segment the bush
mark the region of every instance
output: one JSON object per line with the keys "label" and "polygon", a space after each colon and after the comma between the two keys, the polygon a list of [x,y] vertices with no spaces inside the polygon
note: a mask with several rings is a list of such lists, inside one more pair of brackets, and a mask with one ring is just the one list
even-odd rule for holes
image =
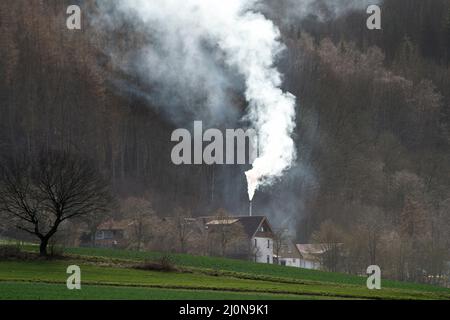
{"label": "bush", "polygon": [[0,260],[4,260],[18,258],[22,258],[23,256],[20,246],[16,245],[0,245]]}
{"label": "bush", "polygon": [[53,244],[49,246],[49,249],[50,257],[55,258],[59,258],[63,257],[65,249],[64,246],[60,245]]}
{"label": "bush", "polygon": [[153,261],[149,261],[145,262],[142,264],[135,266],[136,269],[145,270],[159,271],[166,272],[171,272],[178,271],[172,258],[170,255],[163,255],[158,259]]}

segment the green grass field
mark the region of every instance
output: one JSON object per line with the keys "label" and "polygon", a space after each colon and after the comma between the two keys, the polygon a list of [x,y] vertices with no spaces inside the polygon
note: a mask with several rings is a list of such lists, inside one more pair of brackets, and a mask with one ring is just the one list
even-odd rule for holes
{"label": "green grass field", "polygon": [[69,300],[121,300],[125,299],[136,300],[235,300],[308,300],[324,299],[322,297],[314,296],[277,295],[225,292],[198,290],[193,294],[192,290],[160,289],[161,288],[131,287],[99,286],[91,285],[83,286],[82,290],[70,291],[66,287],[59,284],[36,283],[0,282],[1,299],[6,300],[14,299],[29,300],[60,300],[64,299]]}
{"label": "green grass field", "polygon": [[[450,289],[430,286],[390,281],[382,281],[382,290],[371,291],[366,288],[365,278],[353,276],[272,265],[258,264],[239,260],[183,255],[173,255],[172,259],[179,270],[170,272],[139,270],[132,267],[145,261],[158,260],[162,255],[158,253],[138,252],[119,250],[75,248],[66,250],[66,260],[0,261],[0,299],[210,299],[223,300],[318,299],[443,299],[450,300]],[[82,290],[70,290],[66,289],[66,267],[73,264],[80,265],[82,274]],[[35,251],[35,247],[27,246],[27,251]]]}

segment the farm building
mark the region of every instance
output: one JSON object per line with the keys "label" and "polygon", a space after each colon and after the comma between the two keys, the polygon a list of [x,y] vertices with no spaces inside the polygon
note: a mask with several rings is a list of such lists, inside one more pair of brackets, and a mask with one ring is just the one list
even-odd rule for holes
{"label": "farm building", "polygon": [[209,234],[213,235],[222,232],[234,233],[238,232],[242,234],[239,241],[235,245],[238,249],[230,255],[239,258],[249,258],[252,260],[259,263],[273,263],[273,247],[274,235],[271,227],[266,217],[264,216],[234,216],[223,218],[213,217],[205,217],[199,218],[202,222]]}
{"label": "farm building", "polygon": [[290,239],[284,243],[282,243],[279,251],[277,256],[275,252],[274,257],[278,264],[285,266],[297,267],[301,267],[301,262],[302,256],[294,242],[293,243]]}
{"label": "farm building", "polygon": [[129,220],[122,220],[118,221],[112,220],[108,220],[100,225],[97,229],[95,236],[95,247],[114,248],[114,247],[121,248],[126,248],[128,244],[128,234],[133,225],[133,221]]}
{"label": "farm building", "polygon": [[326,252],[326,247],[321,244],[297,244],[296,246],[301,256],[300,263],[301,268],[317,270],[321,270],[321,261],[320,257]]}

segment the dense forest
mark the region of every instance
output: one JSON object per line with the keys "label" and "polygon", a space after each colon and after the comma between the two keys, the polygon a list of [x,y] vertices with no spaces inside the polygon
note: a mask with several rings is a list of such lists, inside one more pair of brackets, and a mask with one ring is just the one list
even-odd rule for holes
{"label": "dense forest", "polygon": [[[276,228],[290,226],[299,242],[346,243],[347,259],[326,261],[329,270],[355,272],[372,263],[380,264],[392,278],[422,281],[439,281],[426,275],[440,276],[447,270],[450,253],[450,0],[382,0],[382,30],[367,30],[365,10],[351,10],[335,15],[325,5],[303,17],[284,19],[291,1],[267,0],[263,12],[279,26],[286,49],[277,64],[284,77],[284,88],[298,97],[295,141],[298,152],[298,161],[277,184],[258,193],[254,201],[254,211],[268,216]],[[0,155],[25,154],[32,160],[43,150],[65,150],[87,157],[108,178],[117,198],[140,197],[148,199],[159,217],[173,215],[179,206],[197,215],[206,215],[222,207],[232,214],[247,214],[248,203],[244,173],[249,166],[176,166],[170,161],[172,131],[180,126],[189,126],[195,120],[203,120],[219,128],[237,128],[246,108],[244,96],[238,85],[230,89],[230,112],[228,117],[210,119],[203,111],[201,101],[191,101],[199,107],[195,112],[177,113],[177,118],[155,99],[157,89],[117,67],[114,59],[126,59],[126,51],[148,40],[125,24],[115,26],[111,32],[98,31],[93,22],[96,12],[95,1],[78,1],[83,9],[83,30],[70,32],[65,28],[67,1],[55,0],[8,0],[0,2]],[[110,53],[113,45],[114,58]]]}

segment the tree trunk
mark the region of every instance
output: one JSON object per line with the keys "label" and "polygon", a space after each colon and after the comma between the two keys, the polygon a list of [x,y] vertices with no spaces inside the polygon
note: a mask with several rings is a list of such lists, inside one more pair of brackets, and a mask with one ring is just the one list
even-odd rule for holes
{"label": "tree trunk", "polygon": [[40,248],[40,256],[45,257],[48,255],[47,252],[47,248],[49,240],[48,238],[43,238],[41,239]]}
{"label": "tree trunk", "polygon": [[94,248],[96,247],[96,231],[92,232],[91,233],[91,247]]}

